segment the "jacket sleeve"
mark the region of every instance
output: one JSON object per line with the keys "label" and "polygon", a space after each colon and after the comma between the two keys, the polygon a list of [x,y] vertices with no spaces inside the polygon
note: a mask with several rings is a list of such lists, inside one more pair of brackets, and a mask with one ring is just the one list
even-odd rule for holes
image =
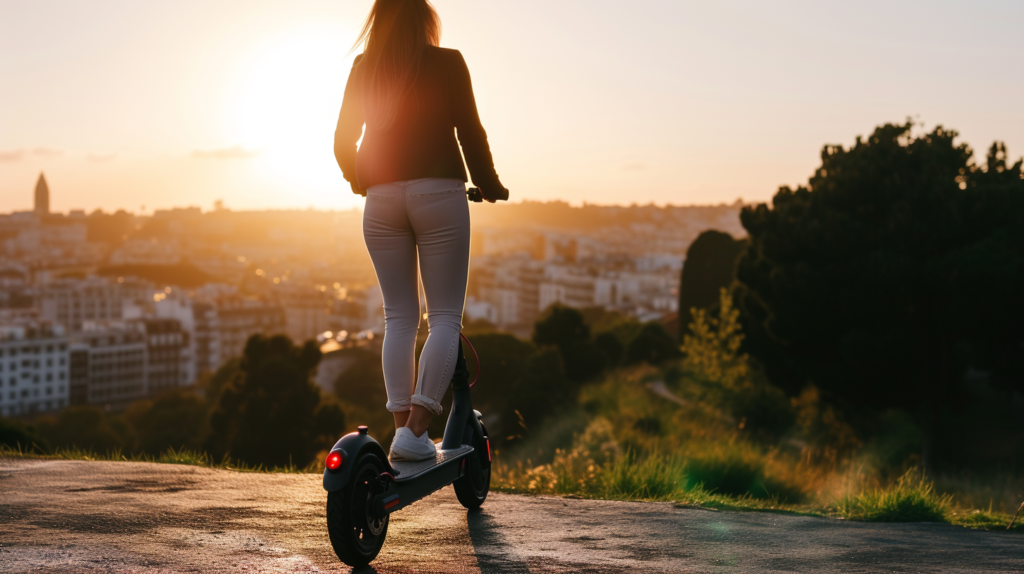
{"label": "jacket sleeve", "polygon": [[357,143],[363,132],[364,119],[361,92],[356,82],[357,68],[362,58],[361,54],[355,58],[346,86],[336,129],[334,143],[334,153],[338,164],[345,178],[351,185],[353,192],[365,196],[365,191],[359,185],[356,170]]}
{"label": "jacket sleeve", "polygon": [[494,167],[486,133],[480,121],[475,101],[468,67],[460,52],[455,51],[450,75],[451,105],[451,114],[456,130],[456,134],[462,149],[473,183],[484,190],[499,190],[503,188]]}

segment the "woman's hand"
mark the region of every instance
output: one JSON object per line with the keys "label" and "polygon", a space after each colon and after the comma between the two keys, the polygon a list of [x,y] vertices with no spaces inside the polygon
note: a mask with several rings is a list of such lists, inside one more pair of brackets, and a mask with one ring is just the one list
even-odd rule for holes
{"label": "woman's hand", "polygon": [[488,191],[476,187],[472,187],[466,190],[470,201],[479,203],[485,200],[490,203],[495,203],[499,200],[507,200],[509,195],[509,191],[502,187],[500,191],[494,191],[493,188]]}
{"label": "woman's hand", "polygon": [[493,188],[481,189],[481,192],[484,199],[491,203],[494,203],[499,200],[504,201],[508,200],[509,194],[509,190],[503,187],[499,189]]}

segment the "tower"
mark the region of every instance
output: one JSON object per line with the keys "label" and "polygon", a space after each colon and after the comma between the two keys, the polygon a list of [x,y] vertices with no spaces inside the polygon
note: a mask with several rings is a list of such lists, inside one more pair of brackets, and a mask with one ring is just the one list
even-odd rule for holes
{"label": "tower", "polygon": [[41,172],[35,188],[34,207],[34,212],[38,215],[46,215],[50,212],[49,205],[49,190],[43,173]]}

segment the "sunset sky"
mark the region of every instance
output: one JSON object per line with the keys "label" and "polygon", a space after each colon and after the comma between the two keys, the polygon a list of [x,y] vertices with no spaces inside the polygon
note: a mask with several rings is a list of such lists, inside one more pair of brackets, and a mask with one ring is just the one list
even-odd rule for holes
{"label": "sunset sky", "polygon": [[[434,0],[443,22],[442,46],[461,49],[468,63],[499,173],[515,199],[560,199],[572,202],[686,204],[768,200],[780,184],[803,183],[816,167],[823,143],[849,143],[878,124],[913,117],[929,129],[938,124],[957,129],[980,154],[994,139],[1005,141],[1013,158],[1024,155],[1023,1],[989,1],[727,2],[567,0]],[[46,171],[54,210],[125,208],[134,211],[193,205],[209,209],[218,198],[233,209],[286,208],[348,209],[363,201],[350,193],[332,156],[333,131],[352,56],[348,52],[371,0],[220,0],[161,2],[133,0],[0,0],[0,211],[29,209],[38,172]]]}

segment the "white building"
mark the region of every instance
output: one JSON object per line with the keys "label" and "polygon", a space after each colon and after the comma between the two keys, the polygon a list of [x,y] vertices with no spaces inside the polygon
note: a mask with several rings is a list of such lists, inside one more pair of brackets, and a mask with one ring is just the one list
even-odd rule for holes
{"label": "white building", "polygon": [[[362,289],[349,289],[343,299],[335,299],[329,318],[330,328],[335,331],[346,331],[353,333],[368,331],[383,333],[384,326],[383,299],[379,285],[375,285]],[[422,303],[421,308],[425,309]]]}
{"label": "white building", "polygon": [[484,301],[478,301],[475,297],[469,296],[465,305],[465,315],[471,320],[483,319],[495,325],[499,322],[498,308],[490,302]]}
{"label": "white building", "polygon": [[69,403],[69,343],[61,325],[35,324],[21,325],[8,325],[0,327],[0,415],[9,416],[53,411],[66,407]]}
{"label": "white building", "polygon": [[37,306],[43,320],[63,325],[70,332],[81,331],[85,322],[114,321],[124,319],[124,307],[137,301],[145,301],[152,298],[153,286],[148,283],[127,279],[87,278],[89,279],[64,279],[42,288],[38,296]]}

